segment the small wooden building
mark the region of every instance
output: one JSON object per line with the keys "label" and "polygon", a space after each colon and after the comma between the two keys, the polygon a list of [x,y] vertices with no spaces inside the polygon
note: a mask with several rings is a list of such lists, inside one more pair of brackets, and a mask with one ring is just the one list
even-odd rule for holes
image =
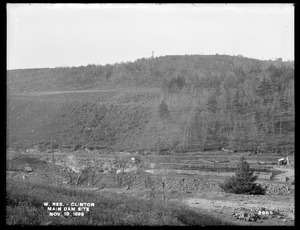
{"label": "small wooden building", "polygon": [[288,157],[283,157],[285,158],[278,159],[278,165],[289,165],[289,161]]}

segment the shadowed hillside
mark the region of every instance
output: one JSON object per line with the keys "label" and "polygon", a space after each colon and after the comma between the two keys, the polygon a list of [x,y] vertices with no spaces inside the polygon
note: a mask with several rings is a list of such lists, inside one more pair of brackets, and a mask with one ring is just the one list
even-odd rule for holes
{"label": "shadowed hillside", "polygon": [[36,144],[48,145],[52,135],[58,145],[81,146],[97,146],[128,150],[149,149],[194,149],[203,150],[212,148],[227,147],[238,150],[294,152],[294,68],[292,62],[272,61],[263,61],[241,57],[218,55],[186,55],[184,56],[168,56],[138,60],[133,62],[102,66],[90,65],[83,67],[44,69],[13,70],[7,71],[8,105],[8,145],[12,147],[28,147]]}

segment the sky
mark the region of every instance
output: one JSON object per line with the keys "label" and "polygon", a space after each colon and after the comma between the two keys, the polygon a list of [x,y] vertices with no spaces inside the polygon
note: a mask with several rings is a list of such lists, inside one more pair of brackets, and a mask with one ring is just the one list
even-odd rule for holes
{"label": "sky", "polygon": [[46,68],[69,66],[84,66],[90,64],[103,65],[121,62],[134,61],[139,58],[150,57],[154,51],[154,57],[168,55],[203,54],[213,54],[242,55],[246,57],[268,60],[279,58],[285,60],[294,60],[294,6],[290,4],[7,4],[7,69]]}

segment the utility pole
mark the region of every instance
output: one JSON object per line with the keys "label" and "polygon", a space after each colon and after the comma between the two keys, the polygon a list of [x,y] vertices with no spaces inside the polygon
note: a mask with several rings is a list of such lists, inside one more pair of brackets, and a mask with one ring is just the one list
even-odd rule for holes
{"label": "utility pole", "polygon": [[152,54],[151,61],[149,61],[149,64],[150,76],[152,76],[152,71],[153,65],[152,61],[153,63],[152,59],[154,59],[154,51],[152,51],[151,54]]}

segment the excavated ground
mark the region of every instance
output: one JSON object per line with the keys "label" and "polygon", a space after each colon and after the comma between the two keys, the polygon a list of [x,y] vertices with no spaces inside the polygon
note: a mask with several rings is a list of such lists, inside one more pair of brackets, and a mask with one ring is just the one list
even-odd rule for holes
{"label": "excavated ground", "polygon": [[[294,217],[294,203],[295,187],[287,182],[281,181],[261,179],[257,181],[266,189],[266,195],[262,196],[249,196],[230,194],[224,193],[218,184],[228,176],[221,172],[219,174],[212,171],[211,175],[207,172],[200,174],[194,173],[198,170],[182,170],[182,173],[172,173],[172,170],[163,170],[162,166],[158,167],[159,163],[149,160],[136,171],[124,174],[114,174],[105,172],[106,168],[110,166],[114,160],[114,157],[100,158],[87,158],[81,157],[78,161],[82,165],[96,169],[96,173],[93,178],[89,177],[85,182],[80,185],[81,189],[88,188],[97,188],[98,192],[115,191],[143,197],[149,200],[153,194],[160,195],[167,192],[169,198],[183,203],[196,210],[203,209],[215,216],[226,219],[234,224],[242,225],[246,224],[261,225],[293,225]],[[19,154],[18,156],[7,156],[7,178],[14,177],[22,180],[26,180],[43,183],[57,183],[64,186],[69,186],[65,183],[70,179],[70,175],[62,172],[66,162],[64,154],[56,155],[55,164],[55,176],[50,169],[49,162],[51,166],[51,155],[29,155]],[[251,223],[241,220],[237,220],[232,216],[233,212],[237,211],[241,208],[256,208],[263,207],[281,210],[284,216],[278,219],[266,219],[259,223]],[[289,177],[293,176],[293,168],[273,167],[276,170],[282,173],[278,175]],[[157,174],[149,173],[151,164],[156,166],[159,169]],[[32,167],[33,172],[24,172],[23,169],[27,166]]]}

